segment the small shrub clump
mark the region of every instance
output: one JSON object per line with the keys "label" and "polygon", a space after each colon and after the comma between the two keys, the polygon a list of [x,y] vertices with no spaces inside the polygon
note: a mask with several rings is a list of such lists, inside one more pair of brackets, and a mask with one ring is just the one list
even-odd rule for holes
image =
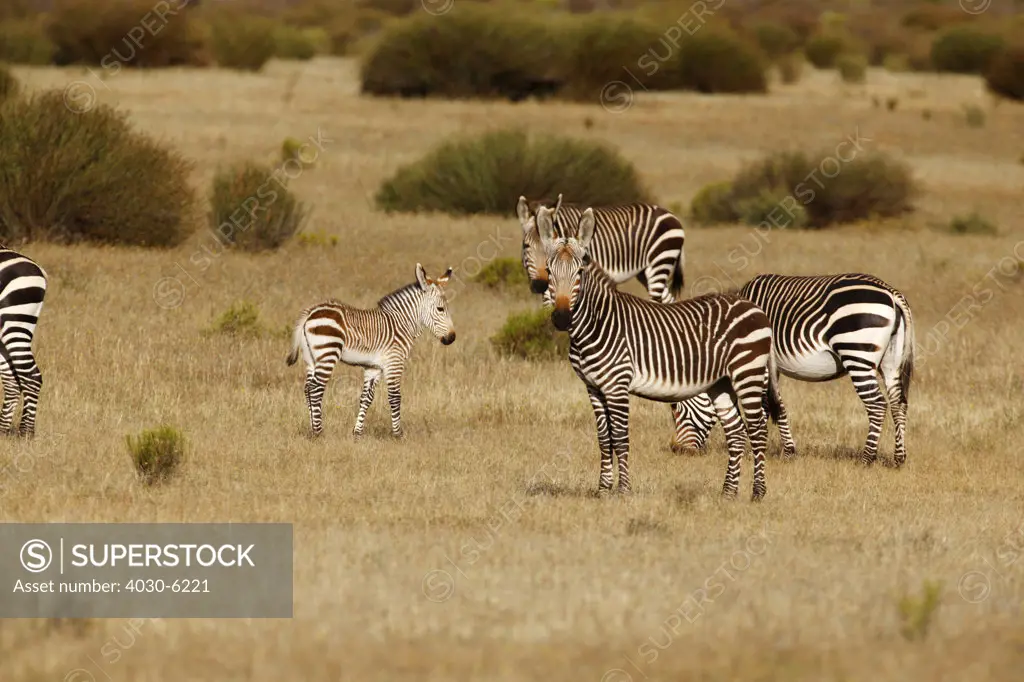
{"label": "small shrub clump", "polygon": [[998,234],[998,228],[976,211],[966,215],[955,216],[949,224],[949,231],[955,234],[988,235],[994,235]]}
{"label": "small shrub clump", "polygon": [[316,160],[315,156],[311,159],[303,159],[301,151],[303,142],[290,137],[283,141],[281,149],[281,158],[282,162],[286,162],[290,160],[295,160],[299,162],[303,168],[309,169],[315,166]]}
{"label": "small shrub clump", "polygon": [[89,241],[148,246],[172,246],[182,242],[194,229],[194,195],[189,180],[191,165],[180,153],[130,128],[126,114],[103,104],[83,113],[70,112],[63,92],[48,91],[26,98],[9,99],[0,106],[0,228],[0,238],[7,242],[40,239],[68,242]]}
{"label": "small shrub clump", "polygon": [[322,45],[323,38],[317,29],[304,29],[288,25],[279,25],[274,29],[273,36],[275,45],[274,50],[274,56],[281,59],[307,61],[316,56]]}
{"label": "small shrub clump", "polygon": [[905,595],[900,598],[898,605],[901,621],[901,633],[905,639],[912,641],[924,639],[928,633],[941,603],[942,589],[942,583],[926,580],[923,585],[920,597]]}
{"label": "small shrub clump", "polygon": [[842,80],[847,83],[856,84],[862,83],[866,80],[867,61],[862,55],[856,54],[849,53],[838,56],[835,62],[836,68],[839,73]]}
{"label": "small shrub clump", "polygon": [[206,335],[223,334],[231,336],[256,337],[261,335],[263,327],[260,321],[258,307],[250,301],[241,301],[233,304],[216,319],[206,331]]}
{"label": "small shrub clump", "polygon": [[168,480],[178,469],[184,458],[185,442],[183,434],[173,427],[165,425],[154,429],[146,430],[134,438],[130,435],[126,436],[126,444],[139,479],[147,485],[154,485]]}
{"label": "small shrub clump", "polygon": [[435,211],[458,215],[487,214],[507,216],[517,197],[553,196],[563,192],[567,202],[601,205],[651,201],[650,197],[635,168],[612,148],[602,143],[553,135],[528,135],[524,130],[513,129],[488,132],[478,136],[458,137],[442,143],[420,160],[401,168],[381,185],[376,196],[376,205],[384,211],[417,212]]}
{"label": "small shrub clump", "polygon": [[985,73],[985,80],[987,89],[994,94],[1009,99],[1020,101],[1024,101],[1024,44],[1007,48],[994,57],[990,66]]}
{"label": "small shrub clump", "polygon": [[832,178],[822,174],[820,159],[835,158],[829,153],[814,157],[798,152],[784,152],[768,156],[742,169],[732,181],[708,186],[697,195],[690,206],[694,221],[705,223],[745,222],[749,224],[768,223],[776,227],[802,227],[819,228],[871,218],[893,217],[911,210],[910,201],[916,191],[909,168],[881,153],[858,155],[840,167]]}
{"label": "small shrub clump", "polygon": [[10,21],[0,21],[0,61],[16,64],[39,65],[46,65],[51,63],[54,57],[56,47],[47,36],[41,21],[35,20],[12,20]]}
{"label": "small shrub clump", "polygon": [[838,57],[849,50],[848,42],[843,36],[827,34],[818,34],[810,38],[804,46],[804,53],[809,63],[820,69],[828,69],[833,68]]}
{"label": "small shrub clump", "polygon": [[755,25],[752,30],[758,45],[762,51],[769,59],[774,60],[784,56],[790,54],[800,46],[802,40],[795,30],[788,25],[774,22],[763,22]]}
{"label": "small shrub clump", "polygon": [[473,280],[491,289],[508,289],[524,291],[529,291],[529,281],[520,259],[512,258],[499,258],[492,261],[485,266],[474,276]]}
{"label": "small shrub clump", "polygon": [[510,315],[500,331],[491,338],[491,343],[501,356],[531,360],[542,360],[563,358],[567,356],[569,344],[568,333],[558,331],[551,322],[551,311],[543,308]]}
{"label": "small shrub clump", "polygon": [[306,206],[298,201],[292,192],[273,180],[274,169],[255,163],[247,162],[217,172],[213,179],[210,197],[209,224],[223,239],[242,250],[253,251],[276,249],[296,233],[302,225],[307,215]]}
{"label": "small shrub clump", "polygon": [[219,66],[232,69],[252,71],[258,71],[274,56],[278,48],[277,37],[278,25],[273,19],[256,15],[243,15],[239,13],[225,11],[211,22],[210,38],[213,54]]}
{"label": "small shrub clump", "polygon": [[932,64],[937,71],[961,73],[984,73],[1004,46],[1004,41],[1000,36],[988,33],[966,26],[961,26],[949,29],[937,36],[932,44],[930,56]]}

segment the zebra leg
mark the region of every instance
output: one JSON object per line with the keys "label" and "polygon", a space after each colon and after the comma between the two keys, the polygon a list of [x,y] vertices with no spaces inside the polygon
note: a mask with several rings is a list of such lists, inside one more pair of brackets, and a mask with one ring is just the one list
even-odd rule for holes
{"label": "zebra leg", "polygon": [[902,390],[898,375],[894,377],[887,376],[883,370],[883,380],[886,385],[892,421],[894,426],[895,438],[894,467],[898,468],[902,466],[906,459],[905,439],[908,405],[907,399]]}
{"label": "zebra leg", "polygon": [[385,372],[386,376],[388,399],[391,411],[392,431],[392,436],[397,439],[404,439],[404,432],[401,425],[400,409],[401,405],[401,395],[400,391],[401,387],[402,369],[400,366],[395,368],[390,368]]}
{"label": "zebra leg", "polygon": [[628,388],[624,387],[605,392],[606,408],[612,447],[618,463],[618,488],[620,493],[627,494],[631,492],[631,484],[628,465],[629,453],[629,397]]}
{"label": "zebra leg", "polygon": [[765,457],[767,442],[767,415],[763,407],[760,397],[741,395],[739,400],[746,425],[746,435],[750,442],[754,465],[753,478],[752,501],[760,501],[766,495]]}
{"label": "zebra leg", "polygon": [[740,475],[740,463],[746,449],[745,427],[734,399],[730,391],[726,390],[717,394],[712,401],[723,427],[725,434],[729,457],[726,475],[722,493],[724,497],[735,498],[737,494]]}
{"label": "zebra leg", "polygon": [[323,354],[308,370],[304,388],[310,419],[310,426],[314,437],[319,436],[323,429],[322,410],[322,404],[324,395],[335,365],[340,357],[340,349]]}
{"label": "zebra leg", "polygon": [[698,450],[705,448],[708,435],[718,420],[715,408],[707,394],[700,394],[682,402],[671,404],[675,429],[675,433],[671,446],[672,451],[679,453],[689,449]]}
{"label": "zebra leg", "polygon": [[0,357],[0,381],[2,381],[3,395],[3,405],[0,411],[0,435],[10,435],[15,410],[20,392],[17,380],[14,375],[11,366],[4,358]]}
{"label": "zebra leg", "polygon": [[612,452],[606,404],[604,396],[597,388],[587,385],[587,389],[594,413],[596,423],[598,442],[601,455],[600,473],[598,491],[599,496],[605,495],[611,492],[612,484]]}
{"label": "zebra leg", "polygon": [[364,372],[364,380],[359,405],[359,409],[355,425],[353,431],[353,435],[358,438],[363,436],[364,424],[367,411],[374,399],[376,387],[381,377],[382,373],[381,369],[366,369]]}
{"label": "zebra leg", "polygon": [[35,432],[36,412],[42,385],[42,375],[33,358],[31,368],[26,371],[18,370],[18,376],[20,380],[23,398],[22,411],[19,429],[20,436],[33,437]]}
{"label": "zebra leg", "polygon": [[879,441],[887,407],[886,401],[882,393],[873,367],[865,367],[850,361],[847,357],[842,359],[853,382],[854,387],[866,410],[869,422],[869,428],[861,458],[862,464],[871,465],[877,458]]}

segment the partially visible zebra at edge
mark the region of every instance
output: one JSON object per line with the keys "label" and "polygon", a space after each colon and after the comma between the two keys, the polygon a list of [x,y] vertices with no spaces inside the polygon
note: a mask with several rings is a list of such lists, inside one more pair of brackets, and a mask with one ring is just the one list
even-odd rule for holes
{"label": "partially visible zebra at edge", "polygon": [[586,387],[595,417],[601,461],[598,495],[608,494],[612,489],[613,458],[618,461],[619,491],[627,494],[631,488],[628,463],[630,395],[661,402],[677,402],[709,391],[725,427],[730,457],[722,492],[727,498],[737,495],[741,461],[749,439],[754,463],[752,500],[759,501],[766,495],[765,462],[767,427],[766,406],[776,419],[780,404],[774,379],[773,335],[768,317],[754,303],[734,295],[711,294],[666,305],[619,291],[614,282],[587,253],[595,231],[594,211],[586,209],[575,238],[556,235],[549,208],[541,207],[536,221],[546,250],[555,327],[570,334],[569,362]]}
{"label": "partially visible zebra at edge", "polygon": [[23,399],[18,435],[34,437],[38,403],[42,385],[42,376],[32,348],[34,334],[42,308],[47,286],[47,276],[43,268],[29,258],[10,249],[0,248],[0,380],[3,386],[3,404],[0,410],[0,433],[10,434],[19,396]]}
{"label": "partially visible zebra at edge", "polygon": [[[914,367],[914,326],[909,302],[901,292],[875,276],[859,273],[846,273],[837,275],[793,276],[770,274],[756,276],[739,290],[739,295],[754,302],[765,311],[771,321],[776,341],[777,366],[783,375],[802,381],[825,382],[849,375],[868,415],[869,429],[860,459],[865,465],[877,460],[878,446],[888,406],[876,376],[881,375],[895,432],[894,466],[901,467],[907,458],[905,442],[909,393]],[[673,448],[704,448],[707,436],[717,420],[708,397],[702,395],[680,404],[674,413],[676,430]],[[791,456],[793,447],[784,410],[780,421],[776,419],[785,444],[783,453]]]}
{"label": "partially visible zebra at edge", "polygon": [[301,352],[307,367],[304,389],[313,436],[322,433],[322,403],[327,384],[338,361],[364,369],[364,380],[353,435],[359,439],[363,434],[366,414],[374,398],[375,390],[381,378],[385,380],[391,412],[392,435],[398,439],[404,436],[400,414],[402,377],[412,345],[425,328],[445,345],[453,343],[456,336],[445,293],[452,269],[435,279],[429,278],[421,264],[416,264],[416,281],[383,296],[372,310],[359,309],[337,301],[330,301],[309,307],[302,312],[294,330],[291,352],[287,358],[287,365],[294,365]]}
{"label": "partially visible zebra at edge", "polygon": [[[685,232],[680,219],[665,208],[651,204],[636,203],[591,208],[595,218],[595,232],[589,254],[615,282],[621,284],[635,277],[646,289],[653,300],[666,303],[679,299],[684,284],[685,256],[684,252]],[[517,207],[517,214],[523,229],[522,260],[534,294],[545,294],[548,284],[545,250],[537,228],[537,210],[544,204],[540,201],[530,202],[521,195]],[[559,193],[552,217],[557,233],[568,238],[575,235],[585,208],[580,205],[563,204]]]}

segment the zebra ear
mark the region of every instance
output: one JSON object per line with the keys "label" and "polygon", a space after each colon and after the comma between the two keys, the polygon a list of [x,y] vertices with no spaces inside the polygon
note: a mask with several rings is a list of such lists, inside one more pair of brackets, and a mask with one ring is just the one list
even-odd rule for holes
{"label": "zebra ear", "polygon": [[436,283],[444,287],[448,282],[453,271],[451,267],[449,267],[444,274],[435,280]]}
{"label": "zebra ear", "polygon": [[531,218],[528,202],[524,196],[520,196],[517,205],[517,215],[521,223],[525,229],[528,222]]}
{"label": "zebra ear", "polygon": [[558,237],[554,225],[552,218],[552,210],[543,206],[538,209],[536,219],[539,234],[542,242],[547,249]]}
{"label": "zebra ear", "polygon": [[427,282],[427,276],[425,271],[423,267],[420,263],[417,263],[416,268],[416,275],[417,281],[419,285],[422,289],[426,289],[428,285]]}
{"label": "zebra ear", "polygon": [[576,238],[582,248],[588,252],[595,230],[595,219],[593,209],[588,207],[584,212],[580,219]]}

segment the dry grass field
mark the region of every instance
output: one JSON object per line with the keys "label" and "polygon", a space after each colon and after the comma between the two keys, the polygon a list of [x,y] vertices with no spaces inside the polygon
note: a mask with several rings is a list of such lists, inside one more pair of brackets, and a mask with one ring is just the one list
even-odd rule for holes
{"label": "dry grass field", "polygon": [[[314,209],[308,229],[339,237],[337,246],[291,243],[269,256],[224,252],[207,230],[172,251],[30,244],[23,250],[47,269],[51,282],[36,341],[45,381],[35,441],[0,441],[2,519],[26,522],[292,522],[295,527],[293,620],[0,621],[0,680],[31,681],[514,680],[1012,680],[1024,669],[1024,491],[1019,440],[1024,398],[1019,340],[1024,336],[1024,106],[991,103],[979,78],[870,72],[865,86],[844,86],[833,72],[814,72],[763,97],[639,94],[630,110],[610,114],[595,104],[384,101],[359,98],[355,63],[321,57],[307,64],[273,62],[257,76],[216,70],[121,73],[101,84],[83,70],[16,68],[27,88],[61,88],[78,78],[94,86],[100,100],[127,109],[136,127],[173,143],[196,162],[195,182],[204,192],[216,166],[237,159],[275,157],[285,136],[325,138],[318,164],[291,184]],[[483,261],[518,254],[521,234],[510,196],[508,219],[383,215],[372,208],[372,196],[381,180],[449,134],[509,124],[611,141],[636,164],[662,203],[686,205],[704,184],[729,177],[742,163],[772,149],[829,150],[859,132],[863,148],[888,150],[910,163],[923,189],[915,213],[902,220],[827,230],[757,234],[750,227],[688,227],[686,276],[690,293],[741,283],[758,273],[872,272],[906,292],[915,313],[920,355],[910,399],[907,466],[899,470],[856,463],[867,420],[848,380],[816,385],[782,380],[800,455],[792,462],[769,458],[765,502],[750,504],[750,461],[745,460],[739,500],[720,500],[726,461],[720,428],[703,456],[674,455],[668,407],[635,399],[631,422],[634,495],[597,500],[598,452],[590,403],[567,361],[532,363],[499,359],[488,343],[510,312],[539,305],[538,298],[493,292],[468,279]],[[387,404],[378,394],[363,442],[350,438],[362,373],[340,366],[329,389],[323,438],[308,440],[301,368],[285,366],[289,328],[302,308],[331,296],[363,306],[413,279],[417,260],[432,274],[456,267],[451,307],[459,339],[447,348],[425,334],[415,349],[404,389],[405,442],[388,439]],[[134,480],[124,435],[165,422],[181,427],[191,444],[182,472],[166,485],[145,489]],[[257,303],[267,333],[252,339],[202,334],[216,316],[243,298]],[[941,599],[926,627],[905,634],[900,599],[920,596],[928,581],[941,581]],[[955,235],[940,227],[975,208],[999,226],[999,235]],[[153,295],[176,285],[185,290],[179,305],[163,308]],[[987,110],[985,126],[968,127],[962,110],[968,103]],[[881,458],[892,457],[892,427],[887,422]],[[773,426],[769,452],[780,450]]]}

